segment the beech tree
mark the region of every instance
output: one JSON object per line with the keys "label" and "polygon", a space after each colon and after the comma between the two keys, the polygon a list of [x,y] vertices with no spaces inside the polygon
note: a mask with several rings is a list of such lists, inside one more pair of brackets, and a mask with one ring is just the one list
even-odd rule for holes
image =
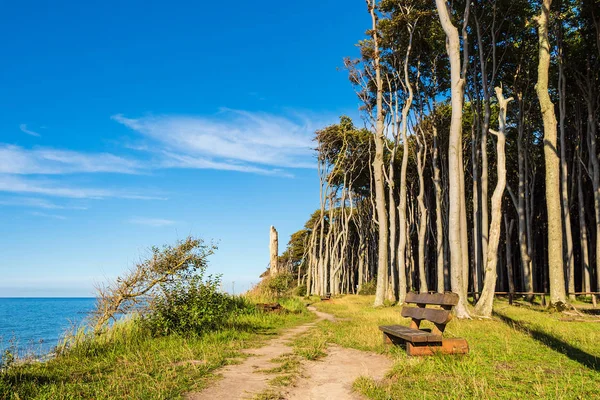
{"label": "beech tree", "polygon": [[[306,223],[304,240],[294,242],[303,249],[294,251],[298,261],[288,264],[309,293],[355,293],[376,280],[375,306],[389,301],[401,304],[407,291],[452,290],[460,295],[456,315],[464,319],[471,316],[468,293],[473,293],[474,315],[490,316],[497,291],[533,300],[535,294],[550,293],[550,303],[560,307],[579,292],[591,297],[600,290],[600,170],[597,147],[600,71],[600,6],[593,0],[565,0],[561,2],[521,0],[460,1],[392,0],[367,0],[366,38],[359,42],[360,58],[343,60],[360,103],[362,123],[343,116],[338,123],[318,130],[315,136],[321,191],[320,207]],[[489,129],[497,118],[499,122],[498,132]],[[489,199],[488,187],[495,190]]]}

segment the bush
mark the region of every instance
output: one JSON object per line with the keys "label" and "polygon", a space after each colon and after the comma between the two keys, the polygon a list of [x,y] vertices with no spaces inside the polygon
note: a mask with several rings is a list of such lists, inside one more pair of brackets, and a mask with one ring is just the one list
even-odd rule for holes
{"label": "bush", "polygon": [[306,285],[299,285],[301,286],[297,286],[295,290],[295,295],[301,297],[305,297],[307,293],[307,290]]}
{"label": "bush", "polygon": [[201,334],[208,331],[216,330],[223,326],[232,315],[250,311],[251,305],[241,297],[235,297],[219,292],[220,278],[209,276],[204,282],[202,274],[198,274],[183,280],[178,280],[162,286],[162,294],[157,296],[149,306],[149,310],[145,314],[143,320],[147,327],[156,335],[168,335],[174,333],[187,335],[192,334]]}
{"label": "bush", "polygon": [[266,287],[270,294],[276,298],[281,297],[285,294],[290,291],[294,282],[294,278],[292,274],[286,273],[280,273],[272,277],[266,278],[265,283]]}
{"label": "bush", "polygon": [[362,285],[358,293],[360,295],[374,295],[376,292],[376,280],[372,279]]}

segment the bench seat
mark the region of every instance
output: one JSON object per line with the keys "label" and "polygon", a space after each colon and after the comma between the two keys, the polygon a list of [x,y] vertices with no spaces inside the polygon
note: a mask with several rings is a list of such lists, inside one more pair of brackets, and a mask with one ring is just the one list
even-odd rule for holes
{"label": "bench seat", "polygon": [[410,342],[417,343],[438,343],[442,342],[442,335],[436,334],[418,329],[414,329],[406,326],[400,325],[391,325],[389,326],[379,326],[379,329],[386,334],[394,336]]}

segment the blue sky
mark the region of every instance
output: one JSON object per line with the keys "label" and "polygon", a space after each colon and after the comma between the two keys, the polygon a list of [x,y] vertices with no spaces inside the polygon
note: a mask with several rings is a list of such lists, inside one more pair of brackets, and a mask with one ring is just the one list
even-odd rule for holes
{"label": "blue sky", "polygon": [[5,3],[0,14],[0,51],[2,58],[0,84],[0,296],[92,296],[94,283],[115,277],[144,255],[149,246],[171,243],[190,234],[218,242],[219,250],[211,260],[210,272],[223,274],[226,290],[235,282],[236,293],[258,281],[268,262],[269,227],[274,224],[280,232],[280,249],[318,205],[318,182],[311,142],[313,130],[336,121],[339,114],[357,115],[357,100],[344,72],[338,69],[344,56],[356,56],[355,45],[370,23],[363,1],[241,1],[217,2],[95,1],[22,1]]}

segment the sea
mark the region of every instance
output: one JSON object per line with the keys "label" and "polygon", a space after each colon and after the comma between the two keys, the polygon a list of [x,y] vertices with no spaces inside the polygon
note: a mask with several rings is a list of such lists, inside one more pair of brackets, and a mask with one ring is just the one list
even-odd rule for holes
{"label": "sea", "polygon": [[95,298],[0,298],[0,356],[7,350],[20,357],[43,357],[51,353],[60,340],[68,330],[81,326],[88,314],[93,310],[95,303]]}

